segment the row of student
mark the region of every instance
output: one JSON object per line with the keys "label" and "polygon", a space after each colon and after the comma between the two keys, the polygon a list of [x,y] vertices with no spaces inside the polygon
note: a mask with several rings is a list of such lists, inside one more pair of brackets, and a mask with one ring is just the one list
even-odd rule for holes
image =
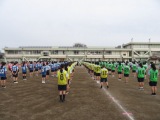
{"label": "row of student", "polygon": [[[13,81],[14,83],[18,83],[18,79],[19,69],[20,69],[18,63],[19,62],[14,62],[14,64],[13,62],[11,66],[10,64],[10,69],[9,70],[13,79]],[[7,64],[4,62],[2,62],[0,66],[0,71],[1,83],[2,87],[6,88],[5,83],[6,83],[7,75],[7,69],[5,65]],[[24,61],[21,67],[23,76],[22,74],[23,77],[23,80],[26,80],[27,69],[27,65]],[[30,75],[33,75],[33,70],[30,70]],[[47,65],[46,68],[48,68]]]}
{"label": "row of student", "polygon": [[20,70],[20,67],[24,68],[22,69],[22,73],[23,71],[26,72],[28,68],[30,75],[31,78],[33,76],[33,72],[37,73],[36,74],[37,77],[38,75],[38,70],[40,72],[41,69],[43,65],[43,63],[45,63],[46,67],[48,71],[51,70],[53,77],[54,76],[56,75],[52,73],[54,73],[59,69],[60,65],[61,64],[65,64],[68,62],[56,62],[58,63],[54,62],[31,62],[33,61],[29,62],[23,62],[22,65],[19,65],[18,62],[14,62],[13,64],[13,62],[8,65],[9,67],[8,68],[12,73],[12,68],[15,63],[16,63],[16,65]]}
{"label": "row of student", "polygon": [[[41,66],[38,70],[37,67],[34,71],[33,69],[32,67],[32,70],[30,66],[33,64],[29,64],[29,69],[30,77],[34,76],[33,75],[33,72],[35,72],[35,74],[37,77],[39,72],[40,73],[42,74],[42,83],[45,83],[45,80],[49,78],[50,72],[52,73],[52,76],[56,76],[57,74],[58,69],[59,71],[60,65],[67,65],[72,63],[64,62],[60,62],[56,64],[58,65],[55,65],[57,67],[51,67],[54,66],[54,64],[51,64],[54,62],[48,63],[50,62],[41,62],[42,65],[39,66]],[[24,61],[22,67],[21,65],[22,69],[23,79],[26,80],[27,66]]]}
{"label": "row of student", "polygon": [[[139,90],[144,90],[144,80],[148,77],[146,77],[148,73],[149,80],[148,78],[148,82],[152,89],[151,88],[152,92],[152,95],[156,95],[157,87],[156,88],[159,74],[158,70],[155,65],[154,63],[151,63],[149,67],[143,64],[144,63],[139,63],[139,65],[135,67],[136,66],[132,66],[132,72],[134,77],[136,77],[139,84]],[[130,69],[128,65],[127,64],[126,62],[126,66],[124,68],[124,75],[126,78],[126,82],[128,82],[128,78],[130,74]],[[118,72],[120,80],[122,77],[122,69],[119,64],[118,68]]]}
{"label": "row of student", "polygon": [[[141,90],[145,89],[143,88],[144,86],[144,81],[146,77],[147,73],[147,67],[143,67],[145,66],[141,63],[139,63],[139,65],[135,68],[137,69],[134,69],[134,65],[132,66],[133,67],[129,66],[128,62],[124,63],[126,64],[124,66],[120,61],[117,66],[117,70],[119,79],[120,81],[122,78],[122,74],[124,71],[125,83],[128,83],[128,81],[130,73],[130,68],[131,68],[132,68],[132,71],[135,77],[137,77],[137,79],[139,83],[139,89]],[[100,79],[101,85],[101,89],[104,82],[105,83],[107,84],[107,89],[108,87],[108,82],[107,77],[109,72],[110,72],[106,67],[104,64],[101,70],[101,66],[97,64],[97,65],[87,62],[82,63],[84,64],[89,71],[89,73],[90,73],[92,77],[94,72],[94,79],[98,81],[97,82],[98,84]],[[149,79],[148,80],[150,87],[151,85],[152,95],[156,95],[157,88],[156,85],[157,87],[158,76],[159,74],[157,69],[156,68],[155,64],[151,63],[150,68],[148,70]],[[115,73],[115,68],[113,71],[112,69],[112,74]]]}
{"label": "row of student", "polygon": [[[57,72],[63,64],[64,67],[65,65],[65,70],[67,71],[69,75],[69,79],[70,79],[70,75],[72,72],[75,64],[69,63],[66,62],[65,64],[63,63],[60,64],[60,67],[57,67],[59,68],[53,71],[51,69],[51,73],[52,71],[54,75],[55,74],[57,77]],[[50,70],[49,72],[50,69],[48,69],[48,64],[43,63],[41,70],[42,78],[42,83],[45,83],[45,79],[48,79],[49,74]]]}
{"label": "row of student", "polygon": [[[76,63],[61,64],[59,70],[57,71],[58,85],[59,96],[60,100],[58,101],[63,102],[65,101],[65,97],[69,92],[71,81],[73,77],[74,70],[74,66],[75,67],[77,63],[75,62]],[[6,88],[5,83],[7,78],[6,75],[7,70],[5,66],[6,64],[7,63],[2,62],[0,68],[0,70],[1,84],[3,88]],[[44,61],[41,69],[42,79],[42,83],[45,83],[45,79],[47,74],[46,67],[45,68],[46,65]],[[15,65],[18,63],[14,63],[13,67],[12,65],[13,78],[16,74],[16,77],[18,77],[18,73],[16,73],[15,71],[14,73],[15,68],[17,72],[18,72],[18,67]],[[25,63],[23,63],[22,68],[22,70],[24,66],[25,68]],[[26,76],[26,72],[23,72],[23,76],[25,74]]]}
{"label": "row of student", "polygon": [[[102,68],[103,64],[109,71],[116,71],[114,70],[118,67],[119,63],[121,63],[121,64],[123,68],[126,64],[127,63],[127,64],[130,68],[134,68],[137,69],[135,68],[139,66],[139,63],[141,63],[140,61],[138,62],[134,61],[132,62],[123,62],[125,61],[121,62],[114,62],[115,61],[111,62],[99,62],[98,65],[100,65]],[[146,61],[142,63],[144,67],[147,69],[148,67],[148,65]],[[97,63],[96,62],[96,64],[97,64]]]}
{"label": "row of student", "polygon": [[[94,72],[94,74],[99,74],[100,72],[100,68],[103,66],[105,66],[108,70],[110,75],[112,72],[112,77],[116,76],[115,75],[115,72],[118,68],[118,71],[120,74],[125,67],[125,75],[127,78],[128,74],[129,70],[130,71],[131,68],[135,77],[135,73],[139,65],[140,64],[136,62],[130,63],[132,62],[125,62],[127,63],[123,62],[103,62],[103,65],[102,62],[98,63],[97,61],[97,63],[93,64],[95,63],[90,64],[89,67],[92,72]],[[148,66],[146,62],[143,62],[143,66],[147,71],[148,67]],[[119,75],[119,79],[121,79],[121,75]],[[126,78],[126,83],[128,81]]]}
{"label": "row of student", "polygon": [[[25,62],[25,66],[27,66],[27,68],[28,68],[30,72],[41,70],[42,66],[44,62],[42,61],[38,62],[34,62],[30,61],[31,62]],[[60,66],[60,64],[64,64],[68,62],[64,61],[66,62],[55,62],[51,61],[53,62],[45,62],[45,64],[47,64],[49,68],[49,69],[54,70],[58,69]],[[12,70],[12,66],[13,66],[15,62],[12,62],[8,64],[8,68],[11,72]],[[17,63],[19,62],[16,62],[18,67],[22,66]]]}
{"label": "row of student", "polygon": [[[0,76],[2,80],[1,79],[1,83],[2,87],[6,88],[5,83],[6,83],[7,75],[7,69],[5,65],[7,64],[4,62],[2,62],[0,66]],[[49,73],[49,69],[50,71],[48,64],[48,62],[41,62],[43,63],[41,69],[40,68],[40,72],[42,75],[42,83],[45,83],[45,79],[48,79]],[[12,75],[13,81],[14,83],[18,83],[18,80],[19,68],[17,64],[18,64],[18,62],[14,62],[11,69],[10,70]],[[27,69],[27,65],[24,61],[21,66],[22,73],[23,79],[24,80],[26,80]],[[66,62],[62,62],[58,64],[63,65],[69,65],[69,70],[71,71],[73,68],[73,64],[71,63]],[[59,66],[56,70],[55,68],[53,72],[51,69],[51,73],[52,71],[55,75],[57,72],[57,70],[60,68]],[[30,75],[33,75],[33,71],[32,70],[28,70],[30,71]],[[36,75],[38,75],[38,71],[36,70],[35,69]]]}
{"label": "row of student", "polygon": [[[74,63],[62,64],[60,65],[60,69],[57,71],[58,85],[59,96],[60,100],[58,101],[63,102],[65,101],[65,97],[67,93],[68,94],[70,89],[70,85],[74,74],[74,67],[75,67],[77,63],[76,62]],[[45,80],[47,72],[46,72],[45,68],[45,64],[43,64],[42,69],[42,83],[45,83]]]}
{"label": "row of student", "polygon": [[[113,78],[116,70],[117,70],[119,75],[119,81],[122,77],[122,75],[121,75],[124,70],[124,73],[127,78],[130,72],[130,69],[132,69],[132,71],[135,78],[136,73],[135,75],[137,69],[138,69],[140,63],[133,62],[132,65],[130,62],[130,65],[127,61],[126,63],[122,62],[114,62],[112,63],[108,62],[104,62],[103,66],[105,66],[108,70],[110,75],[112,73]],[[91,70],[92,72],[93,70],[94,74],[100,73],[100,69],[102,66],[102,64],[100,63],[96,64],[98,63],[94,64],[90,64],[89,67]],[[147,72],[148,66],[146,62],[145,62],[143,62],[143,66]],[[126,82],[128,81],[126,78]],[[114,65],[115,64],[117,65]]]}

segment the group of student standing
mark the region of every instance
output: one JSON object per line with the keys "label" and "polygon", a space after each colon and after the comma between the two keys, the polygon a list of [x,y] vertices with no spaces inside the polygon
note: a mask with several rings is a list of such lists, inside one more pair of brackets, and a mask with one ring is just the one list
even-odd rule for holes
{"label": "group of student standing", "polygon": [[[71,82],[73,76],[74,68],[76,64],[76,62],[69,62],[65,61],[61,62],[44,62],[46,61],[40,62],[35,62],[29,61],[31,62],[22,62],[22,64],[18,64],[18,62],[12,62],[8,64],[8,71],[10,71],[11,78],[13,79],[13,83],[18,83],[18,76],[20,73],[21,71],[23,79],[23,80],[27,80],[27,74],[28,70],[29,72],[30,77],[37,76],[40,74],[41,74],[42,78],[42,83],[46,83],[46,79],[48,79],[51,71],[52,76],[58,78],[58,87],[60,98],[60,102],[64,102],[65,100],[65,94],[68,94]],[[0,72],[1,84],[2,88],[6,88],[7,72],[7,67],[5,62],[1,62],[0,68]]]}
{"label": "group of student standing", "polygon": [[101,87],[102,89],[104,82],[107,86],[107,88],[109,88],[108,83],[108,74],[111,75],[113,76],[111,77],[115,77],[115,73],[117,69],[118,79],[119,80],[121,80],[124,75],[125,79],[125,83],[128,83],[130,74],[130,70],[132,70],[132,73],[135,78],[137,78],[137,80],[139,84],[139,90],[144,90],[144,80],[147,79],[147,74],[149,77],[148,82],[151,87],[151,91],[152,91],[151,95],[156,95],[157,88],[157,84],[159,73],[158,69],[157,69],[155,64],[151,62],[149,66],[147,63],[148,62],[135,62],[137,61],[129,62],[104,62],[96,62],[94,63],[86,61],[86,62],[83,63],[88,70],[92,77],[96,80],[97,80],[97,83],[101,83]]}
{"label": "group of student standing", "polygon": [[44,62],[46,61],[40,62],[35,62],[29,61],[31,62],[23,62],[20,64],[17,62],[10,62],[8,65],[8,69],[10,72],[11,77],[13,78],[13,82],[16,83],[18,83],[18,77],[20,70],[22,73],[23,80],[27,80],[27,73],[29,70],[29,76],[32,77],[33,77],[33,73],[36,77],[37,75],[38,77],[39,73],[42,74],[42,83],[45,83],[45,79],[49,79],[48,78],[50,74],[50,70],[52,72],[52,76],[55,76],[56,75],[56,71],[59,69],[61,64],[67,64],[67,62],[61,62],[57,63],[53,62]]}

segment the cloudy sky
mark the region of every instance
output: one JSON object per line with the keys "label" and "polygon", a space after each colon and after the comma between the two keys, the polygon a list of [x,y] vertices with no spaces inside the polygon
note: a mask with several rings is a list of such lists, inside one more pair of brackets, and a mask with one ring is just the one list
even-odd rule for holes
{"label": "cloudy sky", "polygon": [[115,46],[132,41],[131,40],[132,37],[134,41],[142,41],[147,42],[150,37],[152,42],[160,42],[160,0],[0,0],[0,50],[6,46],[8,47],[29,46],[72,46],[73,44],[78,42],[86,44],[88,46]]}

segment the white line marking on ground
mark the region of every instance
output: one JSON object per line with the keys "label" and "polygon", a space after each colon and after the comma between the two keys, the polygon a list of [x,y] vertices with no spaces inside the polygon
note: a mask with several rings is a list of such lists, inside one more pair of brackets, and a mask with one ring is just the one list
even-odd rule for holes
{"label": "white line marking on ground", "polygon": [[[123,112],[122,114],[127,116],[129,119],[130,120],[136,120],[133,118],[133,114],[128,112],[127,111],[123,106],[122,108],[122,105],[117,101],[119,100],[117,100],[113,97],[109,91],[107,91],[103,86],[103,89],[107,96],[109,96],[109,99],[110,97],[113,101]],[[99,84],[101,83],[96,83]],[[92,79],[94,79],[93,77]]]}
{"label": "white line marking on ground", "polygon": [[127,112],[125,108],[123,107],[122,106],[118,101],[118,100],[115,99],[111,94],[111,93],[104,88],[103,89],[107,96],[109,96],[113,101],[123,112],[124,114],[125,112],[125,114],[129,119],[130,120],[135,120],[133,117],[132,115],[131,117],[132,113]]}

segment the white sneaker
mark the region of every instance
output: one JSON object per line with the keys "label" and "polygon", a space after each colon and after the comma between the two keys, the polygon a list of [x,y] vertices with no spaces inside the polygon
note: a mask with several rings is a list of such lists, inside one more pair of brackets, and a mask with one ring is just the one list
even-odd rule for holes
{"label": "white sneaker", "polygon": [[97,81],[98,85],[100,82],[101,81]]}
{"label": "white sneaker", "polygon": [[13,83],[19,83],[17,81]]}
{"label": "white sneaker", "polygon": [[42,83],[45,83],[45,81],[42,81]]}

